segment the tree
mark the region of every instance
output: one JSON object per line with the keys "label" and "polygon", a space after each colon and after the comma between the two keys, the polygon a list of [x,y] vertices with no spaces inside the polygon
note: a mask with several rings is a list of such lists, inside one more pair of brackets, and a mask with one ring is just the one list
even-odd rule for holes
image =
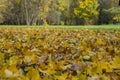
{"label": "tree", "polygon": [[0,0],[0,22],[1,24],[4,20],[4,16],[3,18],[5,11],[6,13],[6,8],[7,8],[6,4],[7,0]]}
{"label": "tree", "polygon": [[50,2],[49,6],[50,4],[49,8],[50,6],[49,12],[47,16],[47,22],[50,24],[58,24],[56,25],[63,24],[71,24],[73,20],[73,9],[74,7],[72,5],[74,1],[74,4],[76,0],[51,0],[51,4]]}
{"label": "tree", "polygon": [[120,7],[120,0],[119,0],[119,4],[118,4]]}
{"label": "tree", "polygon": [[108,24],[112,22],[112,20],[113,16],[107,12],[105,11],[113,7],[117,7],[119,2],[119,0],[108,0],[110,1],[106,0],[98,0],[99,4],[100,4],[99,7],[99,13],[98,24]]}
{"label": "tree", "polygon": [[49,23],[52,22],[52,24],[58,24],[56,25],[67,23],[68,24],[67,20],[68,22],[68,20],[65,19],[69,18],[70,14],[70,12],[71,0],[52,0],[50,6],[49,14],[48,14],[47,18]]}
{"label": "tree", "polygon": [[55,25],[59,25],[61,21],[61,10],[59,8],[59,4],[60,6],[59,1],[60,0],[51,0],[50,4],[49,5],[49,11],[47,16],[46,19],[48,23],[48,24]]}
{"label": "tree", "polygon": [[25,12],[25,16],[26,20],[25,18],[27,25],[37,24],[36,23],[36,22],[38,18],[40,11],[40,1],[42,0],[24,0],[23,4],[24,3]]}
{"label": "tree", "polygon": [[74,12],[76,16],[77,16],[84,20],[85,24],[92,24],[94,19],[97,18],[98,14],[99,13],[97,9],[99,4],[98,4],[97,0],[83,0],[85,1],[80,1],[79,3],[79,7],[77,8],[75,8]]}
{"label": "tree", "polygon": [[112,19],[111,19],[113,23],[119,23],[120,21],[120,7],[113,7],[107,10],[105,10],[106,12],[107,13],[111,15]]}
{"label": "tree", "polygon": [[79,3],[78,5],[79,1],[82,1],[80,0],[65,0],[66,1],[63,0],[61,1],[65,1],[62,3],[64,3],[63,8],[64,6],[64,10],[62,11],[63,15],[61,16],[66,26],[67,25],[71,25],[76,24],[75,21],[74,9],[77,7],[78,7]]}
{"label": "tree", "polygon": [[3,23],[7,24],[18,25],[25,24],[23,25],[27,24],[25,22],[24,7],[23,0],[9,0],[7,3],[8,9],[7,7],[7,12],[8,13],[4,14],[5,22]]}
{"label": "tree", "polygon": [[50,5],[52,0],[41,0],[40,5],[40,11],[39,16],[41,20],[42,20],[44,25],[45,25],[49,24],[47,22],[47,16],[50,10]]}

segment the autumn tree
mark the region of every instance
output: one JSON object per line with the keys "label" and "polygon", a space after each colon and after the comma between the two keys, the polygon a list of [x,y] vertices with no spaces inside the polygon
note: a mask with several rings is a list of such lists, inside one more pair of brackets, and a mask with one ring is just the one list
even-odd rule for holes
{"label": "autumn tree", "polygon": [[49,15],[48,13],[47,19],[49,23],[52,22],[52,24],[58,24],[56,25],[63,24],[61,25],[65,24],[69,24],[68,19],[69,21],[68,17],[69,19],[71,12],[70,14],[71,7],[70,9],[71,3],[72,0],[52,0],[50,6]]}
{"label": "autumn tree", "polygon": [[44,24],[57,25],[73,25],[88,24],[92,24],[95,22],[98,24],[107,24],[112,23],[115,21],[119,21],[119,14],[118,14],[110,12],[116,10],[117,13],[118,13],[119,9],[119,6],[120,0],[83,0],[0,0],[0,24],[20,25],[40,25]]}
{"label": "autumn tree", "polygon": [[39,17],[43,22],[44,25],[48,25],[47,21],[47,17],[50,10],[50,5],[52,0],[41,0],[40,5],[40,10],[39,8],[40,14],[39,12]]}
{"label": "autumn tree", "polygon": [[6,7],[7,0],[0,0],[0,22],[1,24],[4,20],[4,14],[6,11],[7,5]]}
{"label": "autumn tree", "polygon": [[82,1],[80,0],[61,0],[65,2],[63,2],[64,4],[63,9],[64,7],[64,9],[62,13],[63,14],[62,17],[63,20],[65,25],[71,25],[76,24],[75,21],[74,9],[78,7],[79,5],[79,1]]}
{"label": "autumn tree", "polygon": [[76,16],[82,18],[84,20],[85,24],[92,24],[95,18],[96,19],[97,18],[99,11],[98,13],[97,7],[98,9],[98,4],[97,0],[83,0],[85,1],[80,1],[79,4],[78,8],[75,8],[74,12]]}

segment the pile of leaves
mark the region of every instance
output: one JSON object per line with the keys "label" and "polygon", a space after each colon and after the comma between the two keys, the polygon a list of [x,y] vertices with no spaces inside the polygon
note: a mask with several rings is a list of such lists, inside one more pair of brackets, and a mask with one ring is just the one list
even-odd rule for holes
{"label": "pile of leaves", "polygon": [[29,28],[1,28],[0,31],[0,80],[120,80],[120,31],[118,30],[70,30],[54,29],[56,30],[50,29]]}

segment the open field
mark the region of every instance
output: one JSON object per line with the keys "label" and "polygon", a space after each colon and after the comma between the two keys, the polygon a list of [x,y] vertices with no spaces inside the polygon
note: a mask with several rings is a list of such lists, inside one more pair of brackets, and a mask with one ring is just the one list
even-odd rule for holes
{"label": "open field", "polygon": [[22,25],[24,26],[12,25],[0,25],[0,28],[29,28],[27,27],[32,28],[43,28],[56,29],[111,29],[120,30],[120,25],[97,25],[83,26],[26,26]]}
{"label": "open field", "polygon": [[[66,25],[66,29],[62,29],[65,27],[60,26],[60,29],[53,29],[58,27],[48,27],[51,29],[45,28],[23,28],[24,26],[17,28],[16,27],[16,26],[1,26],[6,28],[0,28],[0,80],[120,80],[120,31],[113,27],[109,28],[104,28],[105,30],[101,30],[102,28],[93,30],[92,26],[91,27],[92,30],[84,29],[82,28],[84,27],[79,27],[75,26],[73,30],[73,25],[72,27],[71,25],[69,29]],[[115,29],[117,30],[107,30],[105,29]],[[13,28],[8,28],[9,27],[11,27]]]}

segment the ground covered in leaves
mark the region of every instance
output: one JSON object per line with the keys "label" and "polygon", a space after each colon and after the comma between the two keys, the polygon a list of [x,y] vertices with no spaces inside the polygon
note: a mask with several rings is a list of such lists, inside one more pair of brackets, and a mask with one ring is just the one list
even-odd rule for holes
{"label": "ground covered in leaves", "polygon": [[0,31],[0,80],[120,80],[120,31],[118,30],[66,30],[58,29],[52,30],[54,29],[25,28],[1,28]]}

